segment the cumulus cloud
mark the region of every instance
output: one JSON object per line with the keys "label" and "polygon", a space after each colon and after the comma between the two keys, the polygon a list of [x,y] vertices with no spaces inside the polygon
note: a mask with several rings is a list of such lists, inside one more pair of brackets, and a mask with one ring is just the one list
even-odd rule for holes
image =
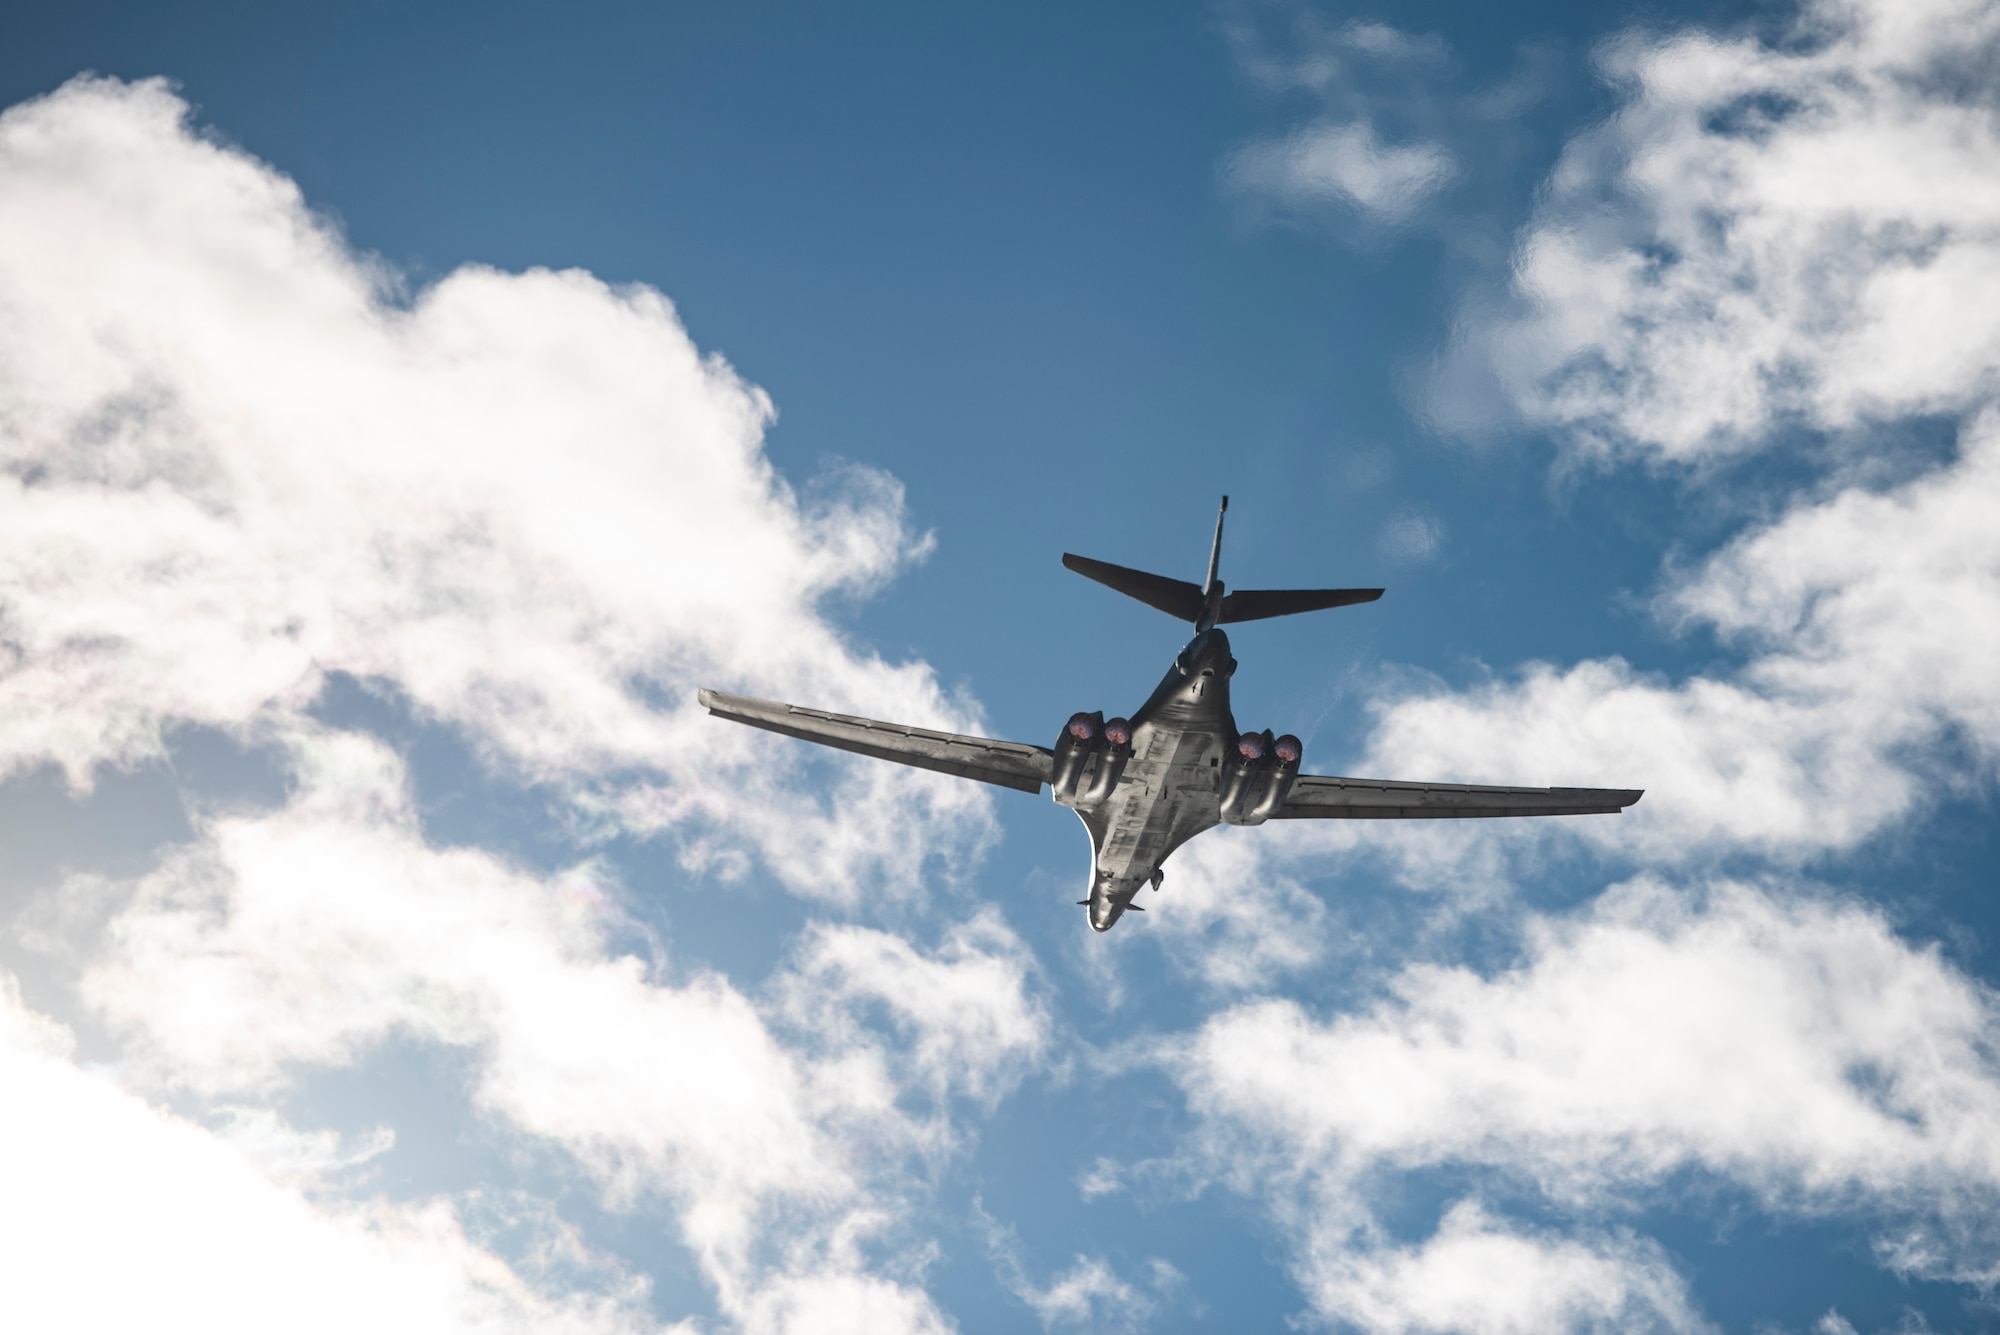
{"label": "cumulus cloud", "polygon": [[[1906,1272],[1989,1284],[2000,1271],[2000,1144],[2000,1067],[1993,1058],[2000,1011],[1991,992],[1926,950],[1906,944],[1875,911],[1780,890],[1725,883],[1696,896],[1649,880],[1628,884],[1574,915],[1536,919],[1522,964],[1487,976],[1462,967],[1409,966],[1392,982],[1390,998],[1361,1013],[1318,1018],[1290,1000],[1248,1001],[1206,1021],[1174,1063],[1176,1075],[1204,1126],[1216,1171],[1268,1198],[1306,1236],[1294,1265],[1323,1315],[1380,1330],[1698,1327],[1682,1283],[1658,1249],[1615,1233],[1543,1238],[1498,1225],[1476,1203],[1448,1213],[1431,1238],[1410,1247],[1389,1240],[1375,1214],[1375,1189],[1390,1175],[1449,1167],[1580,1216],[1618,1212],[1637,1192],[1688,1171],[1737,1186],[1773,1209],[1817,1214],[1862,1210],[1878,1220],[1881,1257]],[[1531,1288],[1500,1284],[1477,1312],[1471,1296],[1509,1267],[1547,1281]]]}
{"label": "cumulus cloud", "polygon": [[[460,737],[499,783],[550,793],[585,829],[671,834],[686,865],[728,872],[758,855],[801,894],[850,903],[858,886],[910,895],[928,849],[973,852],[991,830],[986,798],[968,785],[882,766],[799,775],[790,743],[707,721],[689,697],[705,681],[958,729],[976,721],[920,664],[889,664],[850,647],[818,610],[830,591],[868,591],[924,552],[891,479],[852,468],[796,493],[762,455],[770,401],[691,340],[663,296],[581,274],[462,269],[413,294],[387,266],[355,253],[278,172],[189,127],[187,108],[165,84],[83,79],[0,118],[0,776],[53,765],[83,788],[104,768],[159,761],[176,726],[214,727],[274,758],[288,788],[275,808],[194,815],[194,837],[130,880],[71,879],[40,941],[75,970],[84,1014],[118,1055],[99,1084],[45,1053],[9,1091],[8,1117],[51,1167],[0,1226],[26,1231],[67,1185],[110,1232],[58,1234],[77,1257],[134,1270],[131,1303],[180,1310],[227,1256],[244,1306],[218,1310],[217,1329],[300,1325],[298,1301],[323,1293],[339,1326],[432,1329],[648,1330],[644,1291],[614,1266],[574,1293],[545,1294],[465,1239],[450,1203],[352,1205],[393,1126],[346,1141],[276,1115],[288,1088],[400,1041],[466,1053],[473,1106],[516,1144],[559,1149],[615,1210],[664,1202],[729,1320],[746,1330],[948,1330],[920,1280],[929,1253],[897,1230],[944,1155],[964,1144],[952,1106],[989,1107],[1042,1058],[1047,1030],[1026,948],[991,914],[961,926],[934,951],[861,926],[812,928],[764,997],[645,949],[606,864],[550,873],[429,840],[393,746],[323,722],[315,707],[336,672]],[[126,1297],[51,1266],[85,1294],[78,1329],[125,1323]],[[96,1162],[98,1125],[156,1163],[122,1182]],[[134,1092],[212,1113],[217,1134],[148,1110]],[[208,1247],[173,1284],[144,1277]],[[190,1230],[170,1206],[215,1200]]]}
{"label": "cumulus cloud", "polygon": [[157,1111],[71,1062],[67,1030],[23,1007],[10,977],[0,990],[0,1177],[8,1183],[6,1208],[0,1211],[0,1250],[7,1278],[0,1304],[11,1326],[56,1334],[156,1327],[165,1312],[219,1335],[268,1331],[549,1332],[564,1335],[638,1335],[663,1329],[647,1314],[647,1284],[625,1273],[583,1292],[546,1291],[467,1238],[459,1218],[444,1201],[329,1208],[270,1180],[229,1144],[189,1122]]}
{"label": "cumulus cloud", "polygon": [[1328,949],[1328,916],[1323,902],[1302,884],[1288,858],[1270,856],[1259,836],[1280,835],[1277,829],[1246,832],[1228,829],[1215,831],[1178,852],[1158,898],[1150,907],[1147,938],[1160,946],[1179,969],[1217,989],[1263,988],[1319,964]]}
{"label": "cumulus cloud", "polygon": [[[1831,431],[1923,413],[1958,413],[1991,397],[2000,365],[2000,129],[1992,116],[2000,10],[1982,0],[1813,0],[1782,43],[1700,30],[1624,36],[1600,54],[1622,104],[1610,121],[1570,143],[1516,252],[1511,309],[1468,311],[1459,337],[1466,357],[1490,367],[1505,402],[1528,423],[1557,429],[1576,451],[1676,463],[1700,462],[1752,448],[1788,423]],[[1483,408],[1459,397],[1469,378],[1463,360],[1445,374],[1430,409],[1445,426],[1473,426]]]}
{"label": "cumulus cloud", "polygon": [[[2000,149],[1991,112],[2000,11],[1989,4],[1807,4],[1784,43],[1698,32],[1626,34],[1605,51],[1621,108],[1570,145],[1519,245],[1507,308],[1469,307],[1431,410],[1469,422],[1484,410],[1451,400],[1482,358],[1505,414],[1551,432],[1574,456],[1686,465],[1684,485],[1705,485],[1719,462],[1806,428],[1820,442],[1848,433],[1842,460],[1878,450],[1890,465],[1813,481],[1712,553],[1674,557],[1651,606],[1664,631],[1718,644],[1716,666],[1673,678],[1618,659],[1525,666],[1464,690],[1396,685],[1380,694],[1357,771],[1478,781],[1645,786],[1646,800],[1623,817],[1520,828],[1402,832],[1376,838],[1416,881],[1444,874],[1468,896],[1526,865],[1513,852],[1578,838],[1616,861],[1661,870],[1747,856],[1793,863],[1839,852],[1919,819],[1941,798],[1989,787],[2000,751],[2000,537],[2000,418],[1993,409],[2000,338]],[[1392,976],[1388,999],[1354,1015],[1316,1015],[1289,1000],[1249,1000],[1211,1019],[1172,1061],[1206,1135],[1212,1171],[1261,1197],[1300,1239],[1293,1263],[1320,1316],[1374,1330],[1697,1329],[1703,1322],[1669,1256],[1616,1223],[1675,1179],[1725,1184],[1774,1214],[1859,1220],[1889,1269],[1987,1286],[2000,1274],[2000,1085],[1993,992],[1897,934],[1878,912],[1768,885],[1679,889],[1641,878],[1564,917],[1527,917],[1525,959],[1510,969],[1409,966]],[[1401,1238],[1384,1221],[1385,1183],[1431,1171],[1473,1184],[1425,1237]],[[1267,878],[1355,836],[1318,830],[1259,847]],[[1956,417],[1956,450],[1940,463],[1910,440],[1915,418]],[[1523,1199],[1560,1229],[1509,1223],[1497,1202]]]}
{"label": "cumulus cloud", "polygon": [[[1531,667],[1465,692],[1418,692],[1379,700],[1365,765],[1377,771],[1500,781],[1629,783],[1647,788],[1645,801],[1615,821],[1579,822],[1564,831],[1657,863],[1747,849],[1789,858],[1851,847],[1977,774],[1990,774],[2000,751],[2000,679],[1990,669],[2000,657],[2000,533],[1990,520],[2000,503],[2000,418],[1988,416],[1967,427],[1956,463],[1885,493],[1852,487],[1748,532],[1669,584],[1656,601],[1664,622],[1682,633],[1706,630],[1747,655],[1743,666],[1672,680],[1638,671],[1619,658]],[[1942,745],[1955,757],[1949,768],[1936,758]]]}
{"label": "cumulus cloud", "polygon": [[1412,1335],[1428,1332],[1462,1332],[1466,1335],[1541,1335],[1550,1331],[1700,1332],[1712,1329],[1694,1306],[1685,1282],[1659,1246],[1625,1235],[1586,1238],[1541,1236],[1506,1226],[1474,1201],[1462,1201],[1448,1209],[1433,1236],[1418,1245],[1336,1250],[1307,1262],[1306,1273],[1314,1306],[1322,1313],[1370,1331]]}
{"label": "cumulus cloud", "polygon": [[[651,1196],[671,1200],[726,1309],[754,1329],[807,1301],[814,1311],[852,1309],[858,1322],[902,1310],[917,1331],[942,1323],[923,1293],[866,1272],[856,1247],[886,1229],[913,1160],[950,1143],[920,1105],[959,1092],[990,1100],[1042,1047],[1047,1023],[1023,990],[1027,967],[1018,941],[990,916],[958,930],[935,957],[865,928],[824,928],[809,937],[796,972],[779,984],[794,1010],[826,1017],[872,999],[888,1004],[893,1022],[883,1036],[849,1016],[840,1041],[788,1048],[753,1000],[713,973],[672,981],[654,964],[612,949],[618,902],[584,869],[552,880],[509,867],[478,851],[425,845],[395,756],[375,741],[335,733],[294,739],[305,786],[282,811],[219,819],[135,884],[81,990],[154,1082],[219,1098],[267,1092],[301,1067],[344,1066],[393,1036],[465,1048],[478,1056],[475,1101],[520,1131],[563,1147],[600,1181],[614,1206]],[[920,992],[945,1003],[918,1007]]]}
{"label": "cumulus cloud", "polygon": [[1625,35],[1603,57],[1623,100],[1614,117],[1571,143],[1519,245],[1511,313],[1470,312],[1460,335],[1496,368],[1504,402],[1578,452],[1686,464],[1716,461],[1772,441],[1788,423],[1825,435],[1870,423],[1863,447],[1890,465],[1853,474],[1908,477],[1929,452],[1911,442],[1914,418],[1944,413],[1959,417],[1956,455],[1907,481],[1802,491],[1718,551],[1671,567],[1653,607],[1670,634],[1713,636],[1736,661],[1675,680],[1611,657],[1568,666],[1531,665],[1465,691],[1397,689],[1381,697],[1366,764],[1451,778],[1644,785],[1646,801],[1617,822],[1578,822],[1563,831],[1656,862],[1747,851],[1795,859],[1852,847],[1950,794],[1990,779],[2000,746],[2000,688],[1992,671],[2000,613],[2000,542],[1988,518],[2000,503],[2000,420],[1992,408],[2000,346],[2000,141],[1991,112],[2000,8],[1941,0],[1924,4],[1807,3],[1784,43],[1700,32]]}
{"label": "cumulus cloud", "polygon": [[[614,289],[581,272],[506,274],[470,266],[403,300],[395,273],[352,251],[282,175],[189,129],[186,107],[164,84],[79,80],[0,119],[0,641],[0,773],[55,762],[80,786],[99,764],[129,765],[161,754],[163,729],[191,721],[245,734],[265,718],[294,719],[335,671],[393,690],[423,717],[454,728],[507,778],[551,785],[597,814],[644,830],[695,822],[726,847],[756,846],[802,891],[841,898],[870,867],[910,867],[907,837],[977,840],[988,822],[982,795],[912,775],[876,772],[823,807],[786,780],[788,752],[764,738],[709,723],[689,698],[709,681],[920,722],[967,724],[922,664],[892,665],[851,651],[816,610],[829,590],[871,588],[925,548],[904,521],[899,487],[879,474],[852,468],[805,500],[776,476],[760,450],[771,402],[689,338],[666,299],[645,287]],[[867,814],[887,803],[929,814],[890,831]]]}
{"label": "cumulus cloud", "polygon": [[1045,1008],[1027,987],[1034,962],[1021,941],[990,909],[950,933],[941,950],[928,956],[899,936],[855,926],[814,925],[802,940],[792,972],[783,980],[784,1006],[793,1022],[851,1043],[862,1024],[860,1013],[878,1006],[903,1037],[911,1068],[904,1079],[940,1101],[955,1092],[990,1105],[1019,1079],[1045,1048],[1050,1024]]}

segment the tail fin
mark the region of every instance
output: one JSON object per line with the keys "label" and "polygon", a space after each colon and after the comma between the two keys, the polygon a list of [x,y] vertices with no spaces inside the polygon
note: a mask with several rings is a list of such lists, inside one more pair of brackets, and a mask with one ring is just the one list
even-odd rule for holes
{"label": "tail fin", "polygon": [[1203,593],[1201,588],[1191,583],[1066,553],[1061,560],[1065,567],[1179,619],[1197,621],[1202,609]]}
{"label": "tail fin", "polygon": [[1383,588],[1365,589],[1268,590],[1240,590],[1223,597],[1217,624],[1228,624],[1307,612],[1375,601],[1383,595]]}
{"label": "tail fin", "polygon": [[1193,622],[1198,632],[1217,625],[1269,618],[1374,601],[1382,596],[1384,589],[1245,590],[1226,594],[1219,576],[1220,551],[1228,498],[1222,497],[1205,584],[1199,585],[1066,553],[1062,557],[1063,566],[1175,617]]}
{"label": "tail fin", "polygon": [[1219,566],[1224,524],[1228,503],[1228,497],[1225,493],[1221,498],[1208,566],[1207,575],[1202,591],[1205,597],[1211,594],[1220,592]]}

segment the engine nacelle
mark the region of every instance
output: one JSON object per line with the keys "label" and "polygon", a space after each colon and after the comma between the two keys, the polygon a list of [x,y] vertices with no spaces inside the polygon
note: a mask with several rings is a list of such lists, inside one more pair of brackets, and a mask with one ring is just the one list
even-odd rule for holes
{"label": "engine nacelle", "polygon": [[1106,722],[1102,731],[1102,746],[1098,754],[1096,768],[1085,782],[1076,802],[1079,807],[1094,808],[1108,798],[1114,790],[1133,754],[1131,725],[1121,717]]}
{"label": "engine nacelle", "polygon": [[1118,717],[1107,722],[1100,712],[1074,714],[1057,740],[1051,774],[1053,800],[1067,806],[1088,809],[1100,805],[1113,792],[1132,755],[1132,728],[1128,721]]}
{"label": "engine nacelle", "polygon": [[1227,823],[1242,824],[1253,794],[1268,763],[1268,754],[1272,738],[1270,732],[1239,734],[1226,753],[1220,774],[1219,802],[1221,819]]}
{"label": "engine nacelle", "polygon": [[1242,824],[1260,824],[1274,815],[1285,803],[1299,775],[1303,749],[1301,741],[1295,736],[1287,734],[1278,738],[1269,750],[1269,762],[1261,789],[1253,794]]}
{"label": "engine nacelle", "polygon": [[1078,783],[1094,752],[1101,743],[1103,715],[1098,713],[1075,713],[1065,726],[1056,743],[1050,782],[1055,801],[1072,806]]}
{"label": "engine nacelle", "polygon": [[1229,824],[1252,825],[1262,824],[1283,805],[1297,779],[1302,758],[1302,742],[1290,734],[1274,739],[1269,729],[1259,733],[1239,733],[1222,766],[1218,796],[1221,820]]}

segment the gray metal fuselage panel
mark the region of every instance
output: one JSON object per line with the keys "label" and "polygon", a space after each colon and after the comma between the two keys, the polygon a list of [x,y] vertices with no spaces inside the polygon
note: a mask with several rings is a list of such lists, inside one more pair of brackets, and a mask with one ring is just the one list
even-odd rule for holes
{"label": "gray metal fuselage panel", "polygon": [[1229,701],[1229,675],[1235,666],[1224,633],[1213,629],[1192,639],[1147,702],[1131,716],[1133,753],[1116,788],[1099,808],[1077,811],[1092,838],[1094,861],[1089,904],[1089,923],[1098,931],[1108,930],[1124,912],[1139,889],[1150,883],[1168,856],[1187,840],[1219,823],[1219,762],[1237,734]]}

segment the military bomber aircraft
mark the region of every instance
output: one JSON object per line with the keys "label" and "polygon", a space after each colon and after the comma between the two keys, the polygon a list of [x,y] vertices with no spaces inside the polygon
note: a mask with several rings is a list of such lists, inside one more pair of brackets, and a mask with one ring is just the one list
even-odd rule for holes
{"label": "military bomber aircraft", "polygon": [[698,699],[715,716],[872,757],[1034,793],[1045,785],[1081,818],[1092,840],[1094,863],[1087,905],[1094,930],[1110,930],[1145,885],[1160,889],[1164,861],[1189,839],[1219,824],[1258,825],[1270,819],[1390,819],[1615,814],[1640,799],[1642,790],[1514,787],[1378,780],[1301,774],[1302,743],[1295,735],[1238,729],[1230,707],[1229,681],[1237,666],[1222,625],[1375,601],[1383,589],[1226,590],[1218,572],[1227,496],[1218,514],[1206,581],[1199,585],[1065,553],[1065,567],[1192,624],[1195,632],[1153,693],[1129,718],[1082,711],[1069,718],[1052,748],[938,732],[702,689]]}

